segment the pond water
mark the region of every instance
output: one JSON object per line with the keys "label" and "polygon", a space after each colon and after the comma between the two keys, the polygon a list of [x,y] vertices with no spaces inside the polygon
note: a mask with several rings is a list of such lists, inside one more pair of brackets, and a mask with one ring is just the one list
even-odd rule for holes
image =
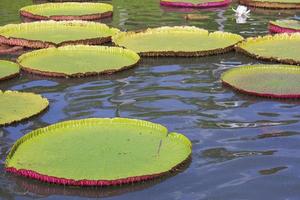
{"label": "pond water", "polygon": [[[50,100],[50,108],[44,113],[30,120],[0,129],[1,170],[0,179],[0,198],[5,199],[29,199],[33,198],[52,199],[80,199],[96,197],[106,199],[154,199],[158,200],[171,199],[251,200],[256,199],[300,199],[300,100],[281,101],[238,94],[230,89],[223,87],[219,80],[221,73],[228,69],[244,64],[263,63],[238,53],[232,52],[222,55],[198,58],[143,58],[141,63],[135,68],[115,75],[76,79],[54,79],[23,73],[20,77],[0,84],[0,90],[19,90],[41,94]],[[77,188],[50,185],[14,176],[4,173],[3,164],[10,147],[19,138],[34,129],[65,120],[95,117],[120,117],[143,119],[163,124],[171,130],[185,134],[193,143],[192,161],[185,171],[167,179],[151,181],[146,183],[110,188]],[[114,0],[106,2],[112,3],[115,9],[113,19],[103,21],[109,25],[125,30],[130,30],[169,25],[192,25],[210,30],[222,30],[240,34],[244,37],[267,34],[267,24],[270,19],[291,18],[300,15],[300,11],[278,11],[253,9],[250,17],[245,24],[237,24],[231,7],[237,7],[236,2],[227,8],[204,10],[165,8],[159,6],[159,0]],[[20,0],[14,1],[0,0],[0,25],[20,22],[17,10],[23,6],[40,2],[28,0]],[[188,13],[198,13],[209,17],[209,19],[194,21],[186,21],[183,16]],[[16,59],[13,57],[1,56],[0,59]]]}

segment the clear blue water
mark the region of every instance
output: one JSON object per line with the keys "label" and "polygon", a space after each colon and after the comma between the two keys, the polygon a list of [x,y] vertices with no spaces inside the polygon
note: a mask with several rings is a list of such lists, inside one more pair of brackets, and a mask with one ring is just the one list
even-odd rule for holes
{"label": "clear blue water", "polygon": [[[282,199],[295,200],[300,197],[300,105],[299,101],[282,101],[254,97],[238,94],[227,88],[222,87],[219,79],[222,71],[244,64],[263,63],[234,52],[222,55],[199,58],[144,58],[136,68],[111,76],[104,76],[76,79],[55,79],[22,73],[21,77],[0,83],[0,89],[20,90],[42,94],[50,100],[50,108],[44,113],[30,120],[0,129],[0,153],[1,157],[0,196],[4,199],[29,199],[33,198],[50,199],[81,199],[99,197],[106,199],[141,199],[226,200]],[[173,131],[183,133],[193,141],[192,162],[185,171],[169,178],[145,183],[111,188],[78,188],[50,185],[6,174],[3,170],[3,162],[12,144],[19,138],[34,129],[64,120],[94,117],[115,117],[117,116],[142,119],[163,124]],[[267,34],[267,22],[272,19],[293,18],[300,15],[300,11],[277,11],[254,9],[246,24],[237,24],[231,7],[237,7],[235,2],[230,7],[210,10],[174,9],[159,7],[159,0],[112,0],[115,10],[113,19],[104,22],[124,30],[130,30],[167,25],[192,25],[212,30],[222,30],[241,34],[246,37]],[[34,4],[29,0],[0,0],[0,25],[20,22],[17,10],[25,5]],[[187,13],[196,13],[209,16],[209,20],[187,21],[182,17]],[[14,57],[1,56],[2,59],[14,59]]]}

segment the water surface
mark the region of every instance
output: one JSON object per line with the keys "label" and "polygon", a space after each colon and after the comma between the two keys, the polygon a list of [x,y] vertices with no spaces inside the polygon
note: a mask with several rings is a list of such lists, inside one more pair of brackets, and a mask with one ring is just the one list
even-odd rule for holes
{"label": "water surface", "polygon": [[[111,76],[105,76],[77,79],[54,79],[24,73],[18,78],[0,84],[0,89],[18,90],[42,94],[50,100],[50,108],[44,113],[30,120],[0,129],[1,170],[0,181],[0,198],[5,199],[29,199],[33,198],[52,199],[81,199],[97,197],[126,200],[145,199],[175,199],[245,200],[262,199],[298,199],[300,194],[300,129],[300,101],[282,101],[252,97],[235,93],[231,89],[222,87],[219,80],[221,73],[226,70],[240,65],[261,63],[263,62],[232,52],[227,54],[200,58],[145,58],[136,68]],[[50,185],[6,174],[3,170],[3,162],[10,148],[16,140],[31,130],[64,120],[87,118],[91,117],[125,117],[142,119],[163,124],[173,131],[183,133],[193,141],[192,162],[184,172],[167,179],[151,181],[147,183],[110,188],[73,188]],[[226,8],[205,10],[161,8],[158,0],[112,0],[115,10],[113,19],[103,21],[122,30],[131,30],[168,25],[190,25],[205,28],[211,31],[219,30],[228,31],[240,34],[244,37],[267,34],[267,24],[269,20],[284,18],[292,19],[300,11],[278,11],[254,9],[246,24],[237,24],[231,7],[236,7],[236,3]],[[23,6],[41,2],[28,0],[20,0],[14,1],[0,0],[0,25],[20,22],[17,10]],[[196,13],[208,16],[209,19],[197,21],[186,21],[183,16],[188,13]],[[14,59],[14,57],[1,56],[2,59]]]}

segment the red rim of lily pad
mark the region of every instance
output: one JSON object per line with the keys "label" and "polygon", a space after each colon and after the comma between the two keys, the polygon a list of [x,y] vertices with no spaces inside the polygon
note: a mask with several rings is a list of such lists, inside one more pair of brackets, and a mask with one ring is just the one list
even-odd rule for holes
{"label": "red rim of lily pad", "polygon": [[19,46],[13,46],[2,44],[0,44],[0,54],[13,54],[17,53],[22,50],[23,50],[23,47]]}
{"label": "red rim of lily pad", "polygon": [[247,0],[239,0],[239,3],[243,5],[254,7],[259,7],[269,9],[299,9],[300,7],[300,2],[298,3],[290,3],[284,2],[284,0],[281,1],[283,2],[274,2],[266,0],[265,1]]}
{"label": "red rim of lily pad", "polygon": [[291,33],[300,32],[300,29],[296,29],[287,27],[279,26],[281,25],[274,23],[276,22],[270,21],[269,24],[268,28],[271,33]]}
{"label": "red rim of lily pad", "polygon": [[6,172],[29,178],[38,180],[44,182],[62,185],[79,186],[115,186],[119,185],[136,183],[146,181],[152,180],[161,177],[166,176],[169,174],[177,171],[190,162],[191,158],[191,156],[188,157],[188,158],[167,172],[165,172],[157,174],[141,176],[138,176],[121,179],[113,180],[114,181],[106,180],[80,180],[68,179],[51,176],[44,175],[31,170],[19,169],[19,170],[15,168],[11,167],[6,168],[5,170]]}
{"label": "red rim of lily pad", "polygon": [[83,20],[92,21],[101,19],[111,17],[113,16],[113,12],[110,11],[108,12],[103,13],[86,15],[74,16],[67,16],[59,15],[47,17],[46,16],[38,15],[25,11],[20,11],[20,15],[23,17],[35,20],[53,20],[57,21],[68,20]]}
{"label": "red rim of lily pad", "polygon": [[184,0],[176,2],[173,2],[169,0],[161,0],[160,3],[160,5],[164,6],[181,7],[199,8],[203,8],[218,7],[226,6],[230,4],[231,2],[231,0],[224,0],[213,2],[205,2],[194,4],[196,3],[185,2]]}

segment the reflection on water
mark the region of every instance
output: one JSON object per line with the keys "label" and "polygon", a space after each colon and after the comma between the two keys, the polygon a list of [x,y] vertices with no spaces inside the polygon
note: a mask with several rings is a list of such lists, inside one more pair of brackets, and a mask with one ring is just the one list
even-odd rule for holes
{"label": "reflection on water", "polygon": [[268,169],[260,170],[259,173],[263,175],[270,175],[278,173],[278,172],[288,168],[289,167],[282,166],[280,167],[276,167]]}
{"label": "reflection on water", "polygon": [[[9,174],[6,174],[5,178],[15,183],[14,188],[7,188],[7,190],[12,190],[16,191],[20,195],[32,194],[36,197],[40,198],[42,197],[46,197],[54,195],[75,196],[85,197],[92,198],[100,198],[116,196],[127,193],[146,189],[160,183],[164,181],[168,178],[170,178],[184,171],[189,165],[191,161],[189,158],[185,163],[178,168],[173,170],[172,172],[160,178],[134,184],[122,185],[115,186],[109,187],[86,187],[68,186],[64,186],[52,184],[45,183],[35,180],[13,175]],[[7,191],[8,194],[12,191]]]}
{"label": "reflection on water", "polygon": [[[253,97],[236,93],[229,88],[223,87],[219,80],[220,76],[225,70],[245,64],[255,64],[263,62],[232,52],[222,55],[198,58],[144,58],[136,68],[110,76],[101,76],[78,79],[65,79],[49,78],[22,73],[20,77],[0,84],[0,89],[12,89],[42,94],[50,100],[50,108],[44,113],[27,121],[0,129],[1,170],[0,181],[0,199],[30,199],[36,197],[54,199],[79,198],[112,196],[107,199],[212,199],[216,200],[265,199],[299,199],[300,142],[299,131],[300,105],[298,100],[286,101]],[[65,120],[95,117],[117,117],[115,116],[143,119],[163,124],[173,131],[183,133],[193,141],[193,162],[184,172],[168,179],[113,189],[103,188],[67,188],[60,186],[49,185],[5,174],[3,170],[3,163],[9,149],[18,138],[34,129]],[[222,30],[241,34],[245,37],[266,34],[268,21],[272,19],[291,18],[300,14],[300,11],[289,10],[279,11],[252,9],[251,15],[246,24],[236,24],[234,12],[230,9],[238,7],[236,3],[228,7],[215,9],[182,9],[161,7],[158,0],[122,0],[109,1],[115,6],[114,19],[104,22],[123,30],[133,30],[166,25],[190,25],[205,28],[211,31]],[[23,6],[32,4],[32,0],[20,0],[16,1],[0,0],[0,25],[21,22],[16,11]],[[209,17],[204,20],[187,20],[183,17],[190,13]],[[1,56],[2,59],[15,59],[17,56]]]}

